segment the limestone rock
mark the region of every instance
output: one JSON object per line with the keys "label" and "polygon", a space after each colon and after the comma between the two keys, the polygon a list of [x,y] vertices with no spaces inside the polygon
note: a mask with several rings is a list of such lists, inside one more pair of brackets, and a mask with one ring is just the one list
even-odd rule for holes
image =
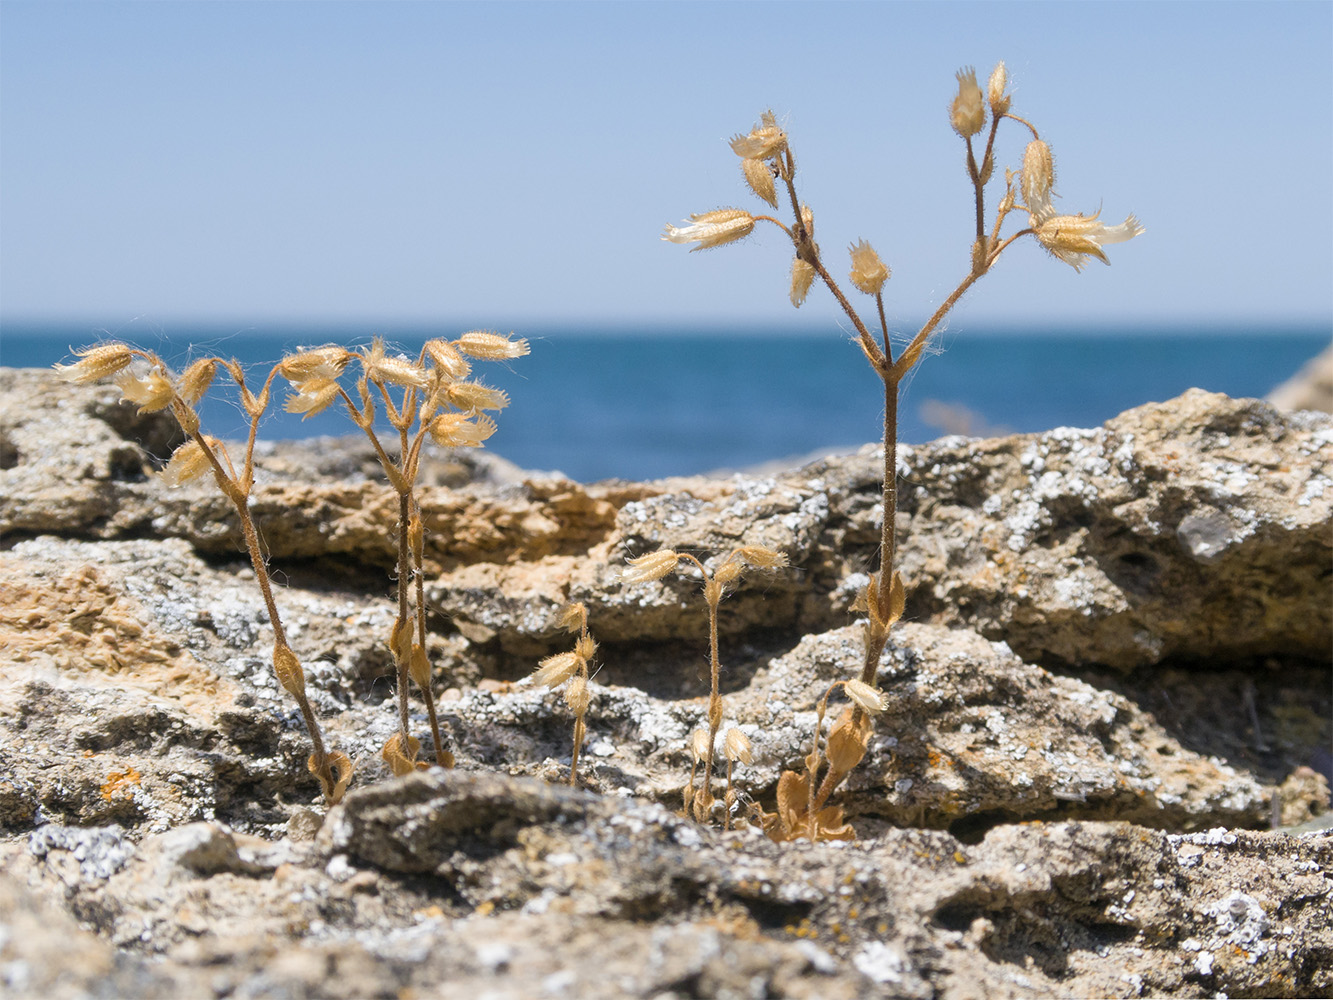
{"label": "limestone rock", "polygon": [[[864,761],[836,796],[861,838],[852,844],[771,843],[751,826],[723,832],[677,814],[707,700],[707,617],[692,573],[632,587],[618,577],[626,559],[667,545],[716,559],[739,544],[765,544],[789,555],[791,570],[747,575],[721,606],[724,721],[749,735],[754,761],[735,767],[738,824],[810,750],[818,698],[860,669],[860,638],[849,607],[875,557],[878,465],[874,450],[765,476],[582,485],[439,455],[421,493],[430,535],[429,659],[457,769],[390,778],[378,752],[397,725],[389,639],[395,507],[363,446],[261,446],[254,511],[268,542],[279,607],[329,743],[356,759],[352,792],[324,817],[299,712],[271,674],[272,628],[224,502],[207,488],[168,491],[150,473],[171,448],[171,425],[115,403],[113,390],[52,384],[47,374],[0,371],[0,992],[57,996],[795,996],[1328,995],[1333,955],[1332,838],[1323,830],[1333,697],[1328,679],[1332,422],[1202,393],[1129,411],[1097,430],[941,442],[902,451],[901,557],[910,600],[882,661],[878,683],[889,697]],[[572,720],[560,696],[525,679],[541,656],[567,646],[551,618],[567,599],[584,600],[599,643],[578,789],[567,788]],[[1318,832],[1245,830],[1314,818]],[[412,730],[428,734],[414,695]]]}

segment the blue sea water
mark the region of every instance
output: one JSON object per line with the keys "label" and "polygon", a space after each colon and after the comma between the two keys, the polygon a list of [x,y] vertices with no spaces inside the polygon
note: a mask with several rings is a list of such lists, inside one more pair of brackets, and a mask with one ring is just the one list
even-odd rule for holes
{"label": "blue sea water", "polygon": [[[499,430],[487,447],[524,468],[558,470],[580,482],[615,477],[638,479],[740,468],[826,451],[849,450],[879,437],[883,389],[847,334],[831,327],[819,333],[767,335],[754,331],[638,331],[583,333],[571,330],[517,330],[531,341],[531,355],[511,362],[476,364],[482,380],[509,393],[513,404],[498,415]],[[1263,396],[1330,343],[1327,328],[1255,330],[1059,331],[972,330],[941,334],[904,389],[900,411],[900,438],[920,443],[948,432],[1038,431],[1057,426],[1095,426],[1134,405],[1168,399],[1194,386],[1237,396]],[[235,358],[258,369],[300,345],[365,343],[374,331],[295,326],[240,333],[203,327],[121,331],[116,337],[155,351],[174,367],[209,353]],[[0,330],[0,364],[12,367],[46,366],[70,359],[69,348],[96,342],[106,335],[80,326],[7,326]],[[260,427],[263,438],[297,438],[356,432],[345,417],[329,412],[304,422],[274,406]],[[218,437],[242,437],[246,423],[220,375],[202,411],[206,431]],[[428,336],[457,335],[451,330],[393,331],[392,342],[413,357]]]}

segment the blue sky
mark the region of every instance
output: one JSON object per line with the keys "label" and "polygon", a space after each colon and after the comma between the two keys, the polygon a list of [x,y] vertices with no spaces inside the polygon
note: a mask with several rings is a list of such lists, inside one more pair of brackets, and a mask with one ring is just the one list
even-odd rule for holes
{"label": "blue sky", "polygon": [[[265,323],[315,320],[380,327],[397,323],[501,326],[754,324],[819,328],[839,323],[832,297],[817,289],[798,314],[786,299],[790,251],[773,227],[741,244],[693,255],[659,239],[664,224],[722,205],[758,208],[725,141],[772,106],[788,128],[821,245],[836,274],[846,272],[846,244],[867,237],[894,270],[887,305],[902,328],[928,314],[966,271],[972,209],[959,141],[946,122],[956,69],[974,63],[982,80],[998,58],[1008,63],[1015,106],[1052,144],[1065,210],[1139,216],[1148,232],[1080,274],[1024,244],[969,294],[953,326],[1331,322],[1333,298],[1333,5],[1326,3],[131,3],[4,2],[0,7],[0,325],[58,319],[114,330],[138,317],[164,323],[207,320],[263,329]],[[1016,128],[1002,130],[999,161],[1017,166],[1026,137]]]}

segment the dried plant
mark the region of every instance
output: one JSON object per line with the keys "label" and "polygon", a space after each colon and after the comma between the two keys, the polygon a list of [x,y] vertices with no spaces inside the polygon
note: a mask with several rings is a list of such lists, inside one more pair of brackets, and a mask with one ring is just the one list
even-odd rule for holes
{"label": "dried plant", "polygon": [[565,607],[560,613],[558,624],[562,630],[579,633],[573,650],[553,655],[542,660],[533,675],[534,682],[554,689],[565,683],[564,700],[575,716],[569,784],[574,787],[577,783],[578,761],[586,733],[584,718],[590,702],[588,687],[589,665],[596,650],[596,644],[589,633],[586,606],[579,601]]}
{"label": "dried plant", "polygon": [[[429,766],[416,760],[421,742],[410,733],[408,678],[418,685],[427,709],[438,766],[452,767],[455,759],[443,740],[431,687],[431,669],[426,649],[426,605],[424,595],[424,524],[416,492],[422,449],[427,435],[445,447],[481,447],[497,426],[484,411],[502,409],[509,401],[504,393],[468,380],[472,359],[505,360],[528,354],[528,343],[488,331],[469,331],[455,340],[429,340],[415,360],[389,354],[380,338],[359,352],[332,345],[306,350],[284,357],[268,374],[258,395],[249,390],[239,362],[209,357],[194,362],[175,378],[158,355],[115,342],[80,350],[78,363],[56,367],[64,377],[84,384],[115,375],[123,396],[146,412],[169,409],[190,440],[177,449],[162,472],[165,480],[175,487],[211,471],[218,486],[235,508],[275,634],[273,664],[280,683],[298,702],[314,748],[309,763],[331,805],[341,800],[352,776],[352,762],[345,753],[328,753],[307,695],[301,665],[288,644],[267,569],[262,542],[248,508],[254,481],[254,451],[259,422],[268,407],[275,378],[285,378],[294,388],[285,409],[309,417],[340,401],[369,439],[399,502],[395,529],[398,613],[388,639],[396,668],[399,726],[381,753],[396,775]],[[233,380],[250,423],[243,464],[237,473],[224,445],[202,433],[196,409],[220,367]],[[385,447],[376,428],[377,396],[398,439],[392,450]],[[351,394],[340,381],[354,361],[359,371]]]}
{"label": "dried plant", "polygon": [[[707,729],[699,729],[692,735],[690,747],[694,763],[684,794],[684,810],[703,823],[711,817],[715,800],[711,790],[717,736],[724,715],[723,702],[719,692],[720,668],[718,637],[718,608],[727,586],[737,581],[746,568],[775,569],[788,565],[785,555],[760,546],[742,546],[731,551],[712,573],[696,556],[664,549],[629,560],[631,568],[622,575],[624,582],[643,583],[662,579],[676,570],[683,559],[699,571],[704,583],[703,590],[708,608],[711,688],[707,714]],[[750,750],[748,738],[738,730],[730,730],[724,752],[728,759],[725,825],[730,826],[730,813],[735,801],[731,779],[735,761],[749,762]],[[702,787],[695,789],[695,779],[700,762],[704,765]]]}
{"label": "dried plant", "polygon": [[[421,742],[410,733],[409,678],[418,686],[427,709],[438,766],[452,768],[455,759],[443,740],[431,686],[431,669],[426,649],[426,606],[424,598],[424,525],[416,492],[422,448],[427,435],[446,447],[479,447],[496,431],[496,423],[483,411],[503,409],[509,402],[505,393],[468,380],[472,359],[507,360],[528,354],[528,343],[488,331],[469,331],[455,340],[433,339],[426,343],[415,360],[388,354],[383,339],[376,338],[369,348],[354,352],[333,345],[304,351],[286,358],[277,368],[296,390],[287,400],[286,409],[307,418],[341,400],[354,423],[366,434],[397,497],[397,615],[388,641],[395,661],[399,728],[382,749],[382,756],[396,776],[429,766],[416,760]],[[384,405],[386,418],[398,437],[393,453],[383,443],[376,428],[377,396]],[[354,360],[359,368],[354,398],[339,380]]]}
{"label": "dried plant", "polygon": [[[784,201],[790,210],[791,223],[732,207],[692,216],[688,225],[666,227],[663,239],[677,244],[697,243],[699,250],[745,239],[761,221],[781,228],[794,247],[788,296],[799,308],[817,278],[827,287],[856,330],[858,344],[884,388],[882,519],[879,568],[861,595],[857,606],[866,613],[863,668],[857,682],[873,691],[891,626],[904,613],[904,584],[895,569],[896,451],[899,389],[943,319],[964,294],[995,265],[1002,253],[1024,237],[1031,237],[1056,258],[1079,270],[1093,258],[1109,263],[1103,247],[1138,236],[1144,230],[1132,214],[1118,225],[1107,225],[1094,215],[1058,215],[1052,204],[1054,173],[1051,150],[1031,123],[1011,113],[1005,66],[998,64],[983,92],[971,67],[957,72],[957,92],[949,108],[950,125],[963,141],[975,213],[968,272],[895,358],[884,308],[883,289],[891,273],[873,247],[863,239],[850,246],[850,283],[875,301],[880,338],[873,335],[826,266],[814,236],[814,213],[799,200],[795,184],[796,164],[787,135],[770,110],[748,134],[732,137],[731,148],[741,159],[743,178],[752,192],[775,209]],[[823,810],[832,792],[864,753],[869,727],[868,709],[853,695],[854,705],[829,735],[828,761],[819,762],[817,734],[814,766],[804,776],[788,771],[779,783],[779,823],[770,828],[776,838],[833,836],[841,824]],[[1011,120],[1031,133],[1020,172],[1008,171],[991,227],[987,229],[985,192],[994,175],[995,141],[1001,122]],[[1010,214],[1026,214],[1026,224],[1007,236],[1002,233]],[[987,132],[980,158],[976,143]]]}
{"label": "dried plant", "polygon": [[[281,686],[297,700],[313,747],[307,766],[320,782],[327,804],[339,803],[351,779],[353,765],[346,753],[328,751],[305,689],[304,672],[288,641],[271,585],[262,540],[250,514],[249,501],[254,483],[254,449],[259,421],[269,402],[272,384],[281,366],[271,369],[258,396],[247,387],[243,369],[237,361],[211,357],[195,361],[177,378],[156,354],[119,343],[108,343],[75,352],[81,360],[71,365],[55,366],[65,379],[87,384],[114,375],[124,398],[140,406],[140,413],[169,410],[189,439],[177,449],[162,472],[167,483],[176,487],[210,472],[218,488],[234,507],[274,633],[273,668]],[[244,458],[239,473],[222,443],[201,433],[196,407],[221,367],[233,381],[250,423]]]}

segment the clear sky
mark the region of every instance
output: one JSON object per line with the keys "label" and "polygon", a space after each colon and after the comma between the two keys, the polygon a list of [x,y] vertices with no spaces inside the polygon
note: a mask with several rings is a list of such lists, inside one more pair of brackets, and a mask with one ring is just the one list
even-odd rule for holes
{"label": "clear sky", "polygon": [[[113,330],[134,319],[229,322],[252,328],[271,322],[318,320],[378,327],[403,322],[470,326],[794,324],[818,328],[839,322],[831,296],[817,289],[798,314],[786,300],[790,250],[774,227],[741,244],[697,254],[659,240],[664,224],[722,205],[758,208],[725,141],[771,106],[787,126],[799,164],[798,185],[816,215],[816,235],[835,273],[846,272],[846,244],[867,237],[893,269],[889,313],[903,327],[929,313],[966,271],[973,214],[960,143],[946,120],[959,66],[1008,63],[1016,112],[1033,121],[1053,148],[1064,210],[1139,216],[1148,232],[1080,274],[1024,244],[971,292],[953,324],[1329,323],[1333,305],[1333,3],[1193,3],[90,3],[0,2],[0,324],[69,319]],[[1016,127],[1002,130],[999,163],[1017,166],[1026,136]]]}

